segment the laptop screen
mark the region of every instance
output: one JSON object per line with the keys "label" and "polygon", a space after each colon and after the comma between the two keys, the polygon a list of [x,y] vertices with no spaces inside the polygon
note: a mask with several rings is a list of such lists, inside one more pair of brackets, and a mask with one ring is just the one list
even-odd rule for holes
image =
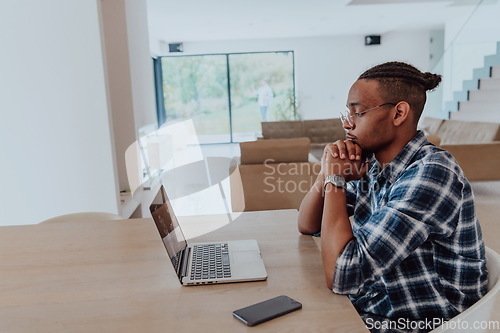
{"label": "laptop screen", "polygon": [[174,213],[163,185],[162,185],[159,190],[150,207],[151,213],[169,256],[178,275],[180,274],[179,269],[180,261],[183,251],[187,247],[187,243],[178,223],[178,221]]}

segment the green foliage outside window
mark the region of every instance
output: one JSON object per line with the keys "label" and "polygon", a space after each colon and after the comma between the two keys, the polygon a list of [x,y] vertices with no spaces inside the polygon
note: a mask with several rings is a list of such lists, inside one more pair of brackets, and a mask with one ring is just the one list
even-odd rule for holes
{"label": "green foliage outside window", "polygon": [[[286,120],[299,119],[296,108],[293,74],[293,52],[275,52],[271,53],[260,53],[215,55],[162,57],[163,88],[167,121],[193,118],[198,133],[208,135],[229,133],[229,96],[231,100],[231,114],[233,132],[259,132],[261,119],[256,92],[260,85],[262,80],[266,80],[272,89],[274,96],[268,111],[269,120]],[[228,77],[230,81],[230,97],[228,91]]]}

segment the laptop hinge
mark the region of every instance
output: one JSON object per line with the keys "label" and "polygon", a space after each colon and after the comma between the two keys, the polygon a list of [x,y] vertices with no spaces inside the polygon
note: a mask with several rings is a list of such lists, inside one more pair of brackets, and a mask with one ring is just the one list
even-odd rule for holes
{"label": "laptop hinge", "polygon": [[191,251],[191,249],[192,248],[188,247],[184,249],[182,259],[182,264],[180,272],[180,277],[181,279],[187,275],[187,271],[189,258],[190,257],[189,255]]}

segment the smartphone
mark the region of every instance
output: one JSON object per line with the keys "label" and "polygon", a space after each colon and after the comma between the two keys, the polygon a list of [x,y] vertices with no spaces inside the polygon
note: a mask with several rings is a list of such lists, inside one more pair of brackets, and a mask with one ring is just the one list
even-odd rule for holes
{"label": "smartphone", "polygon": [[233,316],[249,326],[254,326],[267,321],[278,317],[302,308],[302,304],[287,296],[283,295],[258,303],[233,311]]}

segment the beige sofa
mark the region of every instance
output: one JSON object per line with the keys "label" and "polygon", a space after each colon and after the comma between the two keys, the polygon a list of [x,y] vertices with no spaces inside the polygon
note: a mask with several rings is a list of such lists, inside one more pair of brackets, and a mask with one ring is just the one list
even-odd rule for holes
{"label": "beige sofa", "polygon": [[[310,137],[295,137],[299,133],[303,133],[303,122],[275,122],[271,125],[266,125],[270,123],[263,123],[263,132],[265,140],[260,140],[240,143],[241,157],[231,160],[230,173],[231,203],[233,211],[246,211],[284,209],[298,209],[303,198],[312,185],[320,169],[320,165],[317,161],[313,162],[310,154],[312,145]],[[500,180],[500,124],[494,123],[472,122],[431,118],[427,117],[422,120],[421,128],[426,131],[429,140],[447,150],[456,158],[469,180],[473,181],[484,180]],[[331,137],[327,142],[315,144],[322,145],[339,139]],[[277,139],[275,138],[289,135],[290,139]],[[326,130],[327,126],[321,126],[319,132]]]}
{"label": "beige sofa", "polygon": [[345,132],[343,128],[341,120],[338,118],[333,118],[329,119],[307,120],[285,121],[262,122],[262,139],[281,139],[307,137],[311,141],[310,150],[311,154],[319,160],[326,144],[336,141],[340,139],[345,139]]}
{"label": "beige sofa", "polygon": [[230,170],[231,205],[233,211],[249,211],[283,209],[298,209],[303,198],[312,185],[320,169],[320,164],[308,161],[310,145],[310,138],[294,138],[290,139],[271,139],[240,143],[241,157],[232,160]]}
{"label": "beige sofa", "polygon": [[448,151],[454,156],[464,172],[466,176],[470,181],[489,180],[500,180],[500,123],[476,122],[453,120],[449,120],[427,117],[422,120],[421,128],[427,133],[439,137],[440,141],[440,147]]}

